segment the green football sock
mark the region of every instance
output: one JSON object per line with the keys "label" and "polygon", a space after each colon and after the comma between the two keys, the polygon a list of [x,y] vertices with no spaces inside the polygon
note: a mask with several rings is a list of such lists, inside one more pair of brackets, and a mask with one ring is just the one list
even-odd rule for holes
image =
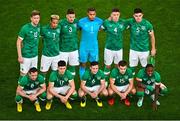
{"label": "green football sock", "polygon": [[130,68],[132,71],[133,75],[135,75],[135,67],[130,67]]}
{"label": "green football sock", "polygon": [[104,73],[105,75],[109,75],[110,73],[110,69],[105,66],[104,69]]}
{"label": "green football sock", "polygon": [[75,72],[75,66],[69,66],[68,70],[72,73],[72,74],[74,77],[76,73]]}

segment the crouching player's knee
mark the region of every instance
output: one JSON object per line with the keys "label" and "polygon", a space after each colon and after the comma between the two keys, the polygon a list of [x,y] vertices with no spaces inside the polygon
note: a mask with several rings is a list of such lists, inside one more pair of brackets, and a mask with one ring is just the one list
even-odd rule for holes
{"label": "crouching player's knee", "polygon": [[144,91],[137,91],[136,93],[137,97],[144,97]]}
{"label": "crouching player's knee", "polygon": [[74,91],[72,95],[71,94],[70,99],[74,100],[77,99],[78,96],[77,91]]}
{"label": "crouching player's knee", "polygon": [[16,103],[22,103],[23,102],[23,98],[19,95],[16,95],[15,99]]}
{"label": "crouching player's knee", "polygon": [[168,89],[165,85],[161,83],[160,86],[160,95],[166,95],[168,93]]}
{"label": "crouching player's knee", "polygon": [[39,97],[39,98],[41,101],[45,101],[47,96],[46,92],[43,92]]}

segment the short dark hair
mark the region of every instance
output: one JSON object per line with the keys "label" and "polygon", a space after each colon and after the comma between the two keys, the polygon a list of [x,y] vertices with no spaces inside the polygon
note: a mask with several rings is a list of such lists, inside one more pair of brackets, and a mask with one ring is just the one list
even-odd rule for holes
{"label": "short dark hair", "polygon": [[40,12],[37,10],[33,10],[31,13],[31,17],[36,16],[34,15],[39,15],[40,17]]}
{"label": "short dark hair", "polygon": [[134,13],[143,13],[141,8],[135,8],[134,11]]}
{"label": "short dark hair", "polygon": [[66,62],[62,60],[61,59],[58,63],[58,67],[66,66]]}
{"label": "short dark hair", "polygon": [[96,11],[96,9],[92,7],[93,8],[89,8],[88,7],[87,12],[92,11]]}
{"label": "short dark hair", "polygon": [[90,66],[93,66],[98,65],[98,62],[96,61],[94,61],[90,63]]}
{"label": "short dark hair", "polygon": [[150,67],[154,68],[153,64],[147,64],[145,68],[146,68],[146,69]]}
{"label": "short dark hair", "polygon": [[117,8],[113,8],[112,11],[113,12],[119,12],[121,11]]}
{"label": "short dark hair", "polygon": [[38,71],[36,67],[31,67],[33,68],[30,68],[28,72],[31,73],[39,72]]}
{"label": "short dark hair", "polygon": [[75,14],[74,10],[72,9],[68,9],[67,12],[67,14]]}
{"label": "short dark hair", "polygon": [[118,66],[124,66],[122,67],[127,66],[127,62],[125,60],[121,60],[120,62],[119,60]]}

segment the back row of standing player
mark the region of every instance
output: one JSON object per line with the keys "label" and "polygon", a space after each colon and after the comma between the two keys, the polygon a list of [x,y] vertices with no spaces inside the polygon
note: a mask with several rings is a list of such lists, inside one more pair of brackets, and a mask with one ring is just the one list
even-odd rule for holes
{"label": "back row of standing player", "polygon": [[[110,17],[103,22],[100,18],[96,17],[96,12],[94,8],[89,8],[87,12],[88,17],[83,18],[78,21],[75,17],[75,13],[73,9],[68,9],[65,20],[64,18],[59,22],[59,15],[51,15],[50,24],[40,27],[39,23],[40,15],[39,11],[33,10],[30,18],[31,22],[23,26],[20,31],[18,37],[17,42],[18,60],[20,64],[20,69],[21,75],[25,75],[31,67],[37,67],[38,57],[38,45],[40,36],[42,35],[43,45],[40,70],[45,75],[50,66],[52,70],[57,70],[57,63],[59,60],[63,60],[69,64],[69,69],[75,76],[75,66],[78,66],[80,61],[80,78],[85,71],[86,63],[89,59],[90,62],[99,60],[99,54],[98,41],[97,39],[99,30],[102,29],[107,33],[105,46],[104,53],[104,62],[105,66],[104,70],[107,75],[110,73],[111,64],[114,62],[115,65],[117,65],[119,61],[123,59],[123,32],[126,28],[130,28],[130,43],[129,64],[130,68],[134,73],[135,68],[138,64],[139,59],[143,68],[147,65],[147,58],[149,54],[149,41],[151,41],[151,54],[153,57],[156,53],[155,44],[155,39],[153,29],[153,27],[148,20],[143,19],[143,14],[141,9],[135,8],[133,18],[126,20],[120,18],[120,13],[119,9],[113,9],[110,15]],[[80,43],[80,48],[78,53],[78,37],[77,32],[79,28],[82,32],[82,35]]]}

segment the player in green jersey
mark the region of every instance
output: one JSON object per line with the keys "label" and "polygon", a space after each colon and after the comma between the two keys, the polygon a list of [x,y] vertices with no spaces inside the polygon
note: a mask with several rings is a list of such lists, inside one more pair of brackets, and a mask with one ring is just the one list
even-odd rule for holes
{"label": "player in green jersey", "polygon": [[34,102],[35,108],[36,106],[36,111],[41,112],[41,107],[40,109],[39,101],[37,100],[42,99],[40,100],[45,101],[46,97],[46,86],[44,78],[40,75],[38,73],[37,69],[34,67],[29,69],[28,74],[19,79],[18,84],[17,90],[16,91],[16,95],[15,99],[17,104],[17,110],[18,112],[22,112],[22,108],[23,98],[26,98],[33,102]]}
{"label": "player in green jersey", "polygon": [[59,55],[59,51],[60,29],[61,29],[59,25],[58,27],[59,20],[59,16],[57,15],[51,15],[50,20],[50,24],[46,25],[41,28],[41,33],[43,45],[41,61],[41,65],[40,70],[45,78],[46,76],[46,74],[50,67],[51,65],[51,69],[54,71],[56,71],[57,70],[58,64],[57,64],[60,59]]}
{"label": "player in green jersey", "polygon": [[86,94],[90,95],[91,97],[92,98],[96,100],[97,104],[98,107],[102,107],[103,105],[101,99],[98,97],[100,94],[106,96],[108,95],[108,93],[105,86],[105,77],[103,71],[99,69],[98,62],[91,62],[90,67],[90,69],[87,69],[84,74],[81,81],[80,88],[78,94],[79,92],[79,96],[81,99],[80,107],[81,105],[81,107],[85,107],[86,105]]}
{"label": "player in green jersey", "polygon": [[72,107],[68,100],[73,98],[73,99],[77,98],[77,93],[75,89],[75,85],[73,77],[71,73],[71,72],[66,69],[66,62],[61,60],[61,61],[58,62],[58,70],[56,71],[51,72],[49,80],[49,85],[47,91],[47,97],[46,110],[50,110],[52,103],[52,99],[54,96],[58,98],[61,102],[65,104],[65,105],[68,109],[72,109]]}
{"label": "player in green jersey", "polygon": [[36,10],[33,10],[30,18],[31,22],[24,25],[21,29],[18,35],[17,44],[18,61],[20,64],[20,74],[21,76],[26,75],[30,68],[35,67],[37,68],[38,54],[38,46],[40,34],[40,27],[39,23],[40,19],[40,12]]}
{"label": "player in green jersey", "polygon": [[143,18],[143,13],[141,9],[140,8],[136,8],[135,10],[134,8],[134,13],[133,17],[135,17],[128,20],[127,21],[128,26],[129,24],[130,32],[130,44],[129,61],[129,65],[131,68],[133,72],[135,72],[135,68],[138,64],[138,61],[140,61],[142,67],[145,67],[147,64],[147,59],[149,55],[149,51],[150,49],[149,44],[151,41],[151,49],[150,54],[151,56],[155,56],[156,52],[155,43],[155,38],[152,24],[150,22]]}
{"label": "player in green jersey", "polygon": [[127,62],[123,60],[118,63],[118,67],[113,69],[110,75],[110,85],[108,89],[109,95],[110,97],[108,101],[109,105],[113,105],[114,104],[114,100],[113,95],[115,92],[119,97],[120,95],[121,100],[124,100],[125,104],[125,105],[130,106],[130,102],[128,98],[128,94],[134,94],[136,93],[136,89],[134,87],[133,80],[134,82],[133,75],[131,69],[127,68]]}
{"label": "player in green jersey", "polygon": [[139,98],[138,103],[137,101],[137,106],[140,107],[142,106],[144,97],[145,94],[150,96],[153,101],[153,109],[157,110],[157,105],[161,105],[160,104],[158,100],[158,95],[159,93],[163,93],[163,94],[167,93],[167,87],[161,83],[161,79],[160,74],[156,71],[154,70],[154,66],[151,64],[147,64],[146,68],[141,69],[138,73],[136,77],[137,83],[137,95]]}
{"label": "player in green jersey", "polygon": [[75,13],[73,9],[68,9],[67,11],[66,18],[60,21],[61,30],[61,34],[60,37],[61,38],[60,43],[60,60],[64,60],[65,62],[69,64],[69,68],[68,69],[72,74],[74,77],[75,73],[75,66],[77,66],[79,65],[79,61],[78,44],[78,37],[77,32],[78,28],[77,25],[78,21],[79,20],[75,19]]}
{"label": "player in green jersey", "polygon": [[108,77],[110,73],[111,64],[112,64],[114,60],[114,63],[116,67],[118,66],[118,62],[122,60],[123,58],[123,32],[126,28],[125,24],[125,20],[121,19],[120,18],[120,10],[117,8],[112,9],[112,10],[110,18],[105,20],[101,28],[107,33],[106,38],[106,42],[104,52],[104,62],[105,66],[104,68],[104,72],[106,76],[106,80],[109,80]]}

